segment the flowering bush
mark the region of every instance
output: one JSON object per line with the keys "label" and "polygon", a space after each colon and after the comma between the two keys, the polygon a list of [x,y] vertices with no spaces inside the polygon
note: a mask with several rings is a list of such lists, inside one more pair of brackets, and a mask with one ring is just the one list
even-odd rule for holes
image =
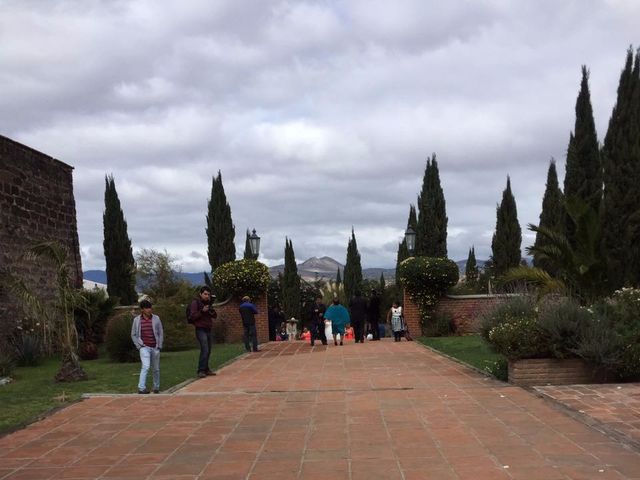
{"label": "flowering bush", "polygon": [[423,323],[428,319],[430,309],[434,306],[438,298],[444,294],[447,290],[458,282],[459,272],[457,265],[453,261],[446,258],[420,257],[410,257],[402,262],[399,269],[400,281],[410,297],[420,309]]}
{"label": "flowering bush", "polygon": [[237,261],[229,262],[218,267],[215,271],[212,279],[214,287],[219,294],[226,296],[232,295],[238,297],[246,295],[255,298],[264,295],[270,283],[270,277],[268,268],[263,264],[254,260],[243,259]]}
{"label": "flowering bush", "polygon": [[547,345],[546,336],[534,318],[522,318],[507,322],[502,323],[492,328],[488,333],[489,340],[496,351],[500,353],[510,360],[515,360],[525,358],[539,358],[548,356],[549,352]]}
{"label": "flowering bush", "polygon": [[480,321],[480,333],[485,340],[490,342],[489,333],[493,328],[501,324],[516,321],[520,319],[532,319],[536,317],[537,309],[534,299],[532,297],[523,295],[509,298],[499,303],[481,314]]}

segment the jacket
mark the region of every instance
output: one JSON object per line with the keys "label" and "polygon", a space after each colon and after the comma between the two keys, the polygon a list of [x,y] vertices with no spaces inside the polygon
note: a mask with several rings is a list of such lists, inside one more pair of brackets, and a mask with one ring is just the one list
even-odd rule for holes
{"label": "jacket", "polygon": [[[141,315],[137,315],[133,320],[131,331],[131,337],[133,342],[137,349],[143,348],[144,344],[141,338]],[[160,350],[163,346],[163,329],[162,324],[160,319],[157,315],[153,314],[152,317],[152,325],[153,331],[156,341],[156,348]]]}
{"label": "jacket", "polygon": [[355,296],[351,301],[349,305],[350,312],[353,323],[357,323],[362,324],[366,320],[367,310],[367,303],[365,299],[360,296]]}
{"label": "jacket", "polygon": [[211,329],[213,326],[213,319],[217,318],[217,313],[213,307],[213,302],[210,303],[210,310],[206,312],[203,312],[202,309],[205,305],[200,298],[195,298],[190,305],[190,317],[192,320],[192,324],[197,328],[204,328]]}
{"label": "jacket", "polygon": [[243,326],[251,326],[255,325],[255,319],[254,315],[258,313],[258,311],[256,307],[253,303],[249,302],[244,302],[240,304],[239,309],[242,320]]}

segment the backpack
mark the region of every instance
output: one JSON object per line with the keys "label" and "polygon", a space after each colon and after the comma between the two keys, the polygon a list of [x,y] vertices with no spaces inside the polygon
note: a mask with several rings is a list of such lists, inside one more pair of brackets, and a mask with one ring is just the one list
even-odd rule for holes
{"label": "backpack", "polygon": [[190,309],[191,303],[187,305],[186,310],[186,320],[188,324],[193,324],[194,322],[195,321],[191,318],[191,314]]}

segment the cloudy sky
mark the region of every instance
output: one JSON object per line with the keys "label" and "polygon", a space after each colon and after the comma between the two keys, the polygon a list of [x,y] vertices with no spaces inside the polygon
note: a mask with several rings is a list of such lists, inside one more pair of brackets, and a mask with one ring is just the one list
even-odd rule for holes
{"label": "cloudy sky", "polygon": [[[563,177],[566,146],[573,123],[582,63],[588,65],[598,139],[603,140],[628,45],[640,46],[640,2],[634,0],[516,1],[499,0],[439,1],[414,0],[292,1],[268,0],[114,1],[0,0],[0,133],[75,166],[74,183],[84,269],[103,268],[102,217],[105,174],[113,174],[135,248],[165,249],[177,257],[185,272],[206,269],[205,213],[213,176],[220,169],[237,233],[238,256],[243,254],[245,228],[255,228],[262,238],[261,259],[271,266],[282,261],[285,236],[292,238],[298,260],[326,254],[344,263],[348,238],[353,225],[365,267],[393,267],[409,210],[419,191],[427,156],[437,152],[449,220],[449,257],[464,260],[472,243],[479,258],[488,258],[497,202],[510,174],[522,227],[538,220],[549,159],[555,157]],[[527,231],[522,247],[533,242]]]}

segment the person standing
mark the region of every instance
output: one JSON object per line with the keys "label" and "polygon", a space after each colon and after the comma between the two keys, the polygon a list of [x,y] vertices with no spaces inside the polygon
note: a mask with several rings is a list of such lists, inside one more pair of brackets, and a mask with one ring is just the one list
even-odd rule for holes
{"label": "person standing", "polygon": [[258,314],[257,307],[252,303],[249,296],[242,297],[242,302],[239,307],[240,315],[241,315],[244,332],[244,342],[246,351],[258,352],[258,343],[255,319],[255,315]]}
{"label": "person standing", "polygon": [[391,323],[391,328],[393,332],[395,342],[400,342],[404,328],[403,323],[402,308],[397,300],[393,302],[393,303],[387,315],[387,321]]}
{"label": "person standing", "polygon": [[297,326],[298,322],[293,316],[292,318],[288,320],[286,330],[288,341],[292,341],[296,340],[297,334]]}
{"label": "person standing", "polygon": [[332,332],[334,341],[334,345],[338,345],[337,340],[337,335],[340,334],[340,345],[343,345],[343,339],[345,332],[345,327],[350,321],[349,312],[340,302],[338,298],[334,298],[333,303],[326,311],[324,315],[325,319],[332,321]]}
{"label": "person standing", "polygon": [[311,324],[311,334],[310,345],[314,347],[315,340],[320,340],[323,345],[327,345],[327,338],[325,332],[325,320],[324,315],[326,311],[326,306],[322,302],[322,297],[317,296],[312,307]]}
{"label": "person standing", "polygon": [[373,341],[380,340],[379,315],[380,317],[380,297],[377,291],[374,289],[370,298],[368,308],[368,318],[371,332],[373,336]]}
{"label": "person standing", "polygon": [[353,326],[355,339],[355,343],[364,343],[364,329],[366,320],[367,308],[367,302],[362,296],[360,291],[356,291],[354,296],[349,303],[349,307],[351,318],[351,325]]}
{"label": "person standing", "polygon": [[150,367],[152,368],[153,388],[153,393],[156,394],[160,392],[160,354],[163,344],[163,329],[161,321],[159,317],[152,313],[152,303],[145,299],[140,302],[141,314],[135,317],[132,324],[131,337],[134,344],[139,351],[141,362],[141,369],[139,377],[138,390],[138,394],[148,394],[150,393],[146,386],[148,372]]}
{"label": "person standing", "polygon": [[195,328],[195,334],[200,346],[200,352],[198,364],[197,374],[200,379],[211,375],[217,375],[209,368],[209,361],[212,349],[212,335],[213,319],[217,318],[217,313],[213,307],[213,297],[210,287],[204,286],[200,288],[198,297],[194,298],[189,307],[189,322],[193,324]]}

